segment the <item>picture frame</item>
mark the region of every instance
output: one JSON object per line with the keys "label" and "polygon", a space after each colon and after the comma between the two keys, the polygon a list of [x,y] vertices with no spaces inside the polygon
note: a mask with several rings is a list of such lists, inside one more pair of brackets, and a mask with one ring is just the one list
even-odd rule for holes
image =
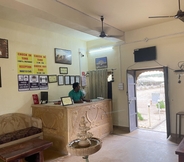
{"label": "picture frame", "polygon": [[58,48],[54,48],[55,58],[55,63],[66,64],[67,64],[71,65],[72,63],[72,54],[71,50],[62,49]]}
{"label": "picture frame", "polygon": [[62,74],[68,74],[68,68],[66,67],[59,67],[59,73]]}
{"label": "picture frame", "polygon": [[100,69],[107,68],[108,67],[107,62],[107,57],[102,57],[100,58],[95,58],[95,61],[96,69]]}
{"label": "picture frame", "polygon": [[8,41],[9,40],[5,39],[0,38],[0,58],[9,58],[8,45]]}
{"label": "picture frame", "polygon": [[64,85],[64,76],[62,75],[58,75],[58,86]]}
{"label": "picture frame", "polygon": [[69,75],[65,75],[64,80],[65,85],[70,85],[70,76]]}
{"label": "picture frame", "polygon": [[48,83],[53,83],[57,82],[57,75],[48,75]]}
{"label": "picture frame", "polygon": [[72,99],[71,98],[67,96],[68,97],[61,97],[61,102],[63,106],[72,105],[73,105]]}
{"label": "picture frame", "polygon": [[80,76],[75,76],[75,82],[76,82],[80,83]]}
{"label": "picture frame", "polygon": [[0,69],[0,87],[2,87],[1,76],[1,66]]}
{"label": "picture frame", "polygon": [[75,84],[75,76],[70,76],[70,83],[72,86],[74,82]]}

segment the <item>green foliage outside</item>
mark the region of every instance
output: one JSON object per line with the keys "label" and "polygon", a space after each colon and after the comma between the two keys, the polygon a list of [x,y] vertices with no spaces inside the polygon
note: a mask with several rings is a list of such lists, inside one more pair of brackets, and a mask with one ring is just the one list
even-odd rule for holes
{"label": "green foliage outside", "polygon": [[160,105],[160,109],[165,109],[165,102],[163,100],[161,101],[160,102],[156,104],[157,108],[159,108],[159,103]]}
{"label": "green foliage outside", "polygon": [[141,113],[138,112],[137,115],[139,120],[142,120],[140,121],[144,120],[144,119],[141,114]]}

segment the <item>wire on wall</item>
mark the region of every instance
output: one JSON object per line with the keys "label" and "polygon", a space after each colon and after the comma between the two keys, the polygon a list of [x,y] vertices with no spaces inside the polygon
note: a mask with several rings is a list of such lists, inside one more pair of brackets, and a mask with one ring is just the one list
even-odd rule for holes
{"label": "wire on wall", "polygon": [[180,67],[180,70],[184,70],[184,61],[179,61],[178,64],[179,69]]}
{"label": "wire on wall", "polygon": [[[157,61],[153,60],[155,62],[159,65],[163,67],[166,66],[162,64]],[[128,70],[130,70],[128,69],[136,64],[137,63],[135,63],[131,65],[126,69]],[[173,71],[174,71],[176,70],[169,67],[167,68]]]}
{"label": "wire on wall", "polygon": [[143,39],[130,42],[126,42],[126,39],[124,42],[120,43],[119,43],[115,46],[120,45],[124,45],[137,43],[142,42],[148,42],[149,40],[153,40],[163,38],[177,35],[181,35],[184,34],[184,31],[181,32],[173,33],[165,35],[157,36],[159,37],[145,38]]}
{"label": "wire on wall", "polygon": [[[70,6],[58,0],[55,1],[67,7],[80,13],[91,18],[94,18],[92,19],[102,22],[100,20],[89,15],[81,11],[76,9],[76,8]],[[117,28],[106,23],[103,24],[109,25],[108,26],[120,31],[121,32],[125,32]]]}

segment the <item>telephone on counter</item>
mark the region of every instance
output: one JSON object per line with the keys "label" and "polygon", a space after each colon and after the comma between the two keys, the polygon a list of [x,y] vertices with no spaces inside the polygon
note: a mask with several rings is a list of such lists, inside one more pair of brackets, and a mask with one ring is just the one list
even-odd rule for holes
{"label": "telephone on counter", "polygon": [[41,99],[40,104],[45,104],[49,102],[46,100],[42,100]]}

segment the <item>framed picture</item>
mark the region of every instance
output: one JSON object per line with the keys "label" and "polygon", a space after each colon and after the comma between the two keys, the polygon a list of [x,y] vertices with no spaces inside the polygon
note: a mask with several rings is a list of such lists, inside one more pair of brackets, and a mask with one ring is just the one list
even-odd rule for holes
{"label": "framed picture", "polygon": [[68,75],[67,74],[64,78],[65,85],[70,85],[70,76]]}
{"label": "framed picture", "polygon": [[1,66],[0,69],[0,87],[2,87],[1,80]]}
{"label": "framed picture", "polygon": [[70,64],[71,66],[72,62],[72,55],[71,50],[68,50],[56,48],[54,49],[55,51],[55,63],[66,64]]}
{"label": "framed picture", "polygon": [[8,47],[8,40],[4,39],[1,39],[0,37],[0,58],[9,58]]}
{"label": "framed picture", "polygon": [[73,103],[71,98],[67,96],[68,97],[61,97],[61,101],[63,106],[72,105]]}
{"label": "framed picture", "polygon": [[95,61],[96,69],[101,69],[109,67],[107,65],[107,57],[103,57],[101,58],[96,58]]}
{"label": "framed picture", "polygon": [[66,67],[59,67],[59,73],[62,74],[68,74],[68,68]]}
{"label": "framed picture", "polygon": [[73,85],[71,84],[75,83],[75,76],[70,76],[70,84]]}
{"label": "framed picture", "polygon": [[75,76],[75,82],[76,82],[80,83],[80,76]]}
{"label": "framed picture", "polygon": [[58,84],[59,86],[64,85],[64,76],[62,75],[58,75]]}
{"label": "framed picture", "polygon": [[53,83],[57,82],[57,75],[48,75],[48,81],[49,83]]}

